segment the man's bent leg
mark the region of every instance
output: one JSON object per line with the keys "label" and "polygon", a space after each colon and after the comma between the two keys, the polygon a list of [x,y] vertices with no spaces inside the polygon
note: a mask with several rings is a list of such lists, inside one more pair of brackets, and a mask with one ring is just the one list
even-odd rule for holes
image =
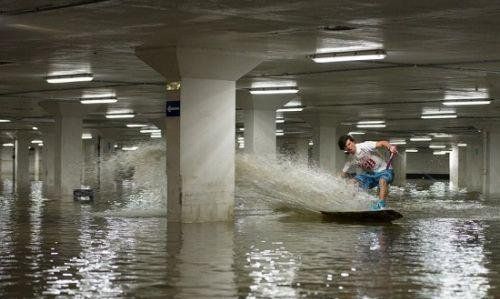
{"label": "man's bent leg", "polygon": [[383,178],[382,177],[379,181],[379,199],[383,200],[387,197],[388,193],[388,185],[387,181]]}

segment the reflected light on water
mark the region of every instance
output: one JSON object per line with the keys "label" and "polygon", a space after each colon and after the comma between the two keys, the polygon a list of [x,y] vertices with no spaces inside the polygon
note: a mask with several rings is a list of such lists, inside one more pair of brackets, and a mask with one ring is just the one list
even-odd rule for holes
{"label": "reflected light on water", "polygon": [[425,274],[418,279],[427,286],[422,292],[425,297],[434,298],[484,298],[488,293],[490,286],[487,276],[489,272],[485,265],[486,261],[484,246],[484,224],[476,221],[420,221],[418,229],[415,233],[420,235],[420,241],[415,244],[419,248],[414,250],[424,253],[418,259]]}
{"label": "reflected light on water", "polygon": [[249,286],[250,292],[247,298],[298,298],[300,295],[296,289],[291,286],[296,276],[299,261],[297,257],[288,252],[281,242],[274,242],[268,245],[270,249],[258,249],[265,246],[265,240],[261,244],[251,246],[251,251],[247,253],[247,263],[246,267],[250,273],[249,276],[253,279],[253,283]]}

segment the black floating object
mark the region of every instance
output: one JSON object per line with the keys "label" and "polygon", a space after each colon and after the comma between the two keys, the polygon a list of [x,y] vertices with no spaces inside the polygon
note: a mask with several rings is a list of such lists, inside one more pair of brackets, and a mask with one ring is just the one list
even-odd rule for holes
{"label": "black floating object", "polygon": [[92,189],[74,189],[73,192],[73,198],[75,201],[86,202],[90,202],[94,200],[94,190]]}
{"label": "black floating object", "polygon": [[399,219],[404,216],[398,212],[394,210],[388,209],[382,209],[384,210],[370,211],[348,212],[330,212],[322,211],[324,218],[328,220],[340,222],[390,222]]}

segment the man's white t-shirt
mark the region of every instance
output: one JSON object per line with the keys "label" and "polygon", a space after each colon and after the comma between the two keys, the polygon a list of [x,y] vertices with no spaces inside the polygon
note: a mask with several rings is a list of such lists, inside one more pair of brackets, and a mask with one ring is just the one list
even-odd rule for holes
{"label": "man's white t-shirt", "polygon": [[346,172],[353,166],[357,167],[367,172],[379,172],[385,170],[387,166],[387,162],[376,152],[376,141],[366,141],[356,145],[356,150],[354,154],[350,154],[348,160],[344,165],[343,172]]}

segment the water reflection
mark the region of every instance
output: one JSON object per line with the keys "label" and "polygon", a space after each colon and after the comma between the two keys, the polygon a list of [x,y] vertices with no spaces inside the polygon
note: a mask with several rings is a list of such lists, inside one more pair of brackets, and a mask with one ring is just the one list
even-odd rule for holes
{"label": "water reflection", "polygon": [[482,298],[486,296],[490,287],[489,281],[487,277],[489,271],[486,266],[487,260],[485,255],[484,244],[485,239],[484,232],[485,224],[479,221],[471,221],[442,220],[438,221],[422,221],[418,223],[418,229],[414,231],[415,236],[419,241],[414,243],[415,251],[420,253],[415,260],[423,274],[416,278],[425,285],[421,292],[425,297],[442,298]]}
{"label": "water reflection", "polygon": [[231,223],[179,224],[169,223],[168,228],[169,272],[169,285],[175,298],[221,298],[234,297],[236,293],[235,276],[233,269],[234,258],[233,227]]}
{"label": "water reflection", "polygon": [[474,200],[463,198],[461,194],[440,194],[443,185],[436,185],[430,196],[412,197],[410,192],[403,191],[399,200],[393,203],[406,216],[393,225],[363,225],[351,223],[340,224],[324,221],[320,216],[285,212],[268,208],[257,210],[259,205],[239,204],[235,223],[181,224],[167,223],[165,217],[153,217],[149,215],[100,213],[104,208],[112,209],[118,199],[99,199],[97,203],[84,205],[77,202],[44,199],[35,183],[30,194],[24,197],[16,196],[4,190],[0,196],[0,298],[45,297],[119,298],[128,297],[161,298],[412,298],[472,298],[497,297],[499,265],[496,257],[500,252],[498,244],[500,225],[497,200]]}

